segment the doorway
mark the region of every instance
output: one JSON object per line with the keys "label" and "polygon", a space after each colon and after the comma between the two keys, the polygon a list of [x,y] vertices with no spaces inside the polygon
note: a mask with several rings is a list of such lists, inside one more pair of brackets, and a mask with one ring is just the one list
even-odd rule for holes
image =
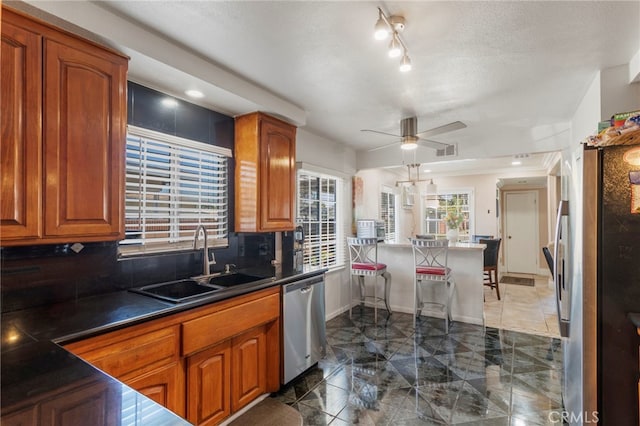
{"label": "doorway", "polygon": [[538,208],[537,191],[505,192],[505,235],[504,233],[506,271],[510,273],[531,274],[536,274],[538,270],[538,237],[539,233],[538,218]]}

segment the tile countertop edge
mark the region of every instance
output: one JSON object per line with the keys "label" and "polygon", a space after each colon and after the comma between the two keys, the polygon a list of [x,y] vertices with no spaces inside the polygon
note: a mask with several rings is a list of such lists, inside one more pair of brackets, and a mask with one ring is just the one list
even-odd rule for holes
{"label": "tile countertop edge", "polygon": [[[82,370],[89,366],[96,371],[96,379],[115,392],[122,392],[127,386],[67,351],[60,345],[123,328],[158,318],[267,288],[318,275],[325,274],[326,268],[301,273],[279,274],[272,280],[261,282],[256,285],[241,285],[225,291],[223,295],[218,297],[207,297],[190,303],[174,304],[150,298],[123,290],[107,294],[113,296],[114,303],[122,299],[134,305],[138,300],[141,305],[148,305],[148,312],[113,320],[106,314],[104,324],[95,323],[87,328],[65,324],[66,329],[55,331],[55,326],[49,332],[42,330],[34,330],[34,326],[45,328],[51,325],[47,321],[41,322],[37,317],[35,322],[31,322],[31,327],[26,319],[35,312],[47,313],[46,309],[32,309],[2,314],[2,322],[9,322],[8,326],[2,328],[2,339],[3,345],[1,363],[2,375],[0,383],[3,393],[1,408],[1,416],[22,412],[24,406],[29,407],[34,398],[29,391],[25,393],[16,389],[15,383],[31,380],[26,375],[34,374],[34,370],[45,378],[76,370]],[[52,364],[38,362],[38,366],[17,365],[39,355],[39,348],[46,348],[49,354],[54,352],[60,356],[73,359],[65,361],[64,366],[59,368]],[[160,405],[159,415],[168,416],[164,421],[178,425],[191,424]],[[16,331],[28,335],[28,342],[7,348],[5,344],[10,341],[9,334]],[[81,299],[65,304],[73,311],[84,302],[89,304],[96,303],[92,298],[105,298],[105,294]],[[135,400],[145,404],[157,404],[143,395],[139,394]],[[55,305],[59,312],[64,312],[65,303]],[[52,385],[44,394],[55,393],[56,388]],[[60,315],[60,322],[69,321],[68,317]],[[18,394],[8,394],[13,388]],[[21,356],[29,352],[30,357]],[[15,324],[18,329],[10,330]]]}

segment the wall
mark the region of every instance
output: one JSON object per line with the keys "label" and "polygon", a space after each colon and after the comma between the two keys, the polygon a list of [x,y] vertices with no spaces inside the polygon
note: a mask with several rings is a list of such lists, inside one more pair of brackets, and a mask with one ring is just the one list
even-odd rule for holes
{"label": "wall", "polygon": [[[344,195],[342,215],[343,229],[351,230],[352,213],[351,202],[351,179],[355,172],[355,151],[345,146],[309,132],[301,128],[297,131],[296,146],[296,160],[305,167],[313,170],[337,176],[343,178],[345,185],[343,193]],[[325,278],[325,306],[327,319],[332,318],[348,309],[351,298],[349,294],[349,281],[348,258],[347,267],[329,271]]]}
{"label": "wall", "polygon": [[[473,194],[473,204],[474,216],[473,233],[484,235],[498,235],[496,211],[496,185],[500,175],[494,174],[485,174],[483,175],[472,175],[441,177],[434,177],[433,182],[438,186],[438,191],[459,190],[471,190]],[[406,180],[408,177],[401,177],[381,169],[358,170],[357,176],[361,177],[364,182],[365,194],[376,194],[376,196],[365,196],[362,211],[363,218],[379,218],[378,194],[382,185],[394,187],[397,180]],[[407,238],[423,232],[421,220],[422,199],[425,192],[426,182],[417,183],[416,202],[412,209],[403,209],[400,205],[397,211],[399,212],[398,242],[406,242]],[[398,189],[398,195],[402,192]]]}
{"label": "wall", "polygon": [[640,83],[629,84],[629,64],[625,64],[618,66],[605,69],[601,71],[601,83],[600,87],[601,97],[601,119],[606,120],[616,113],[631,111],[640,110]]}

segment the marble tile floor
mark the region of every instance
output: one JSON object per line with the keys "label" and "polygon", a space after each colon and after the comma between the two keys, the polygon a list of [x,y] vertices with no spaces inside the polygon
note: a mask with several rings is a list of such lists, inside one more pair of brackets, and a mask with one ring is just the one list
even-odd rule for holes
{"label": "marble tile floor", "polygon": [[554,289],[549,284],[549,278],[544,276],[512,274],[516,276],[529,277],[536,279],[533,287],[520,285],[500,283],[501,300],[497,300],[496,291],[484,286],[484,309],[486,326],[551,337],[559,337],[559,329],[556,311]]}
{"label": "marble tile floor", "polygon": [[314,367],[284,387],[273,397],[296,408],[302,415],[305,425],[507,425],[520,426],[553,424],[557,412],[561,412],[561,345],[558,339],[506,330],[452,322],[448,336],[444,331],[444,320],[422,316],[414,331],[411,314],[395,313],[387,318],[385,313],[379,316],[377,326],[373,320],[373,308],[356,309],[351,320],[347,312],[327,322],[327,356]]}

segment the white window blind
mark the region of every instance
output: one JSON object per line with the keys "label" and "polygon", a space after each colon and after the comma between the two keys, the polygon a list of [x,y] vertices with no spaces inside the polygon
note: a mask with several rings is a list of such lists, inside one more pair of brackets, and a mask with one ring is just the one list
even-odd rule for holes
{"label": "white window blind", "polygon": [[336,177],[300,170],[298,174],[298,222],[303,228],[305,236],[303,261],[306,266],[312,268],[329,268],[343,266],[345,262],[344,235],[341,217],[341,212],[343,200],[343,180]]}
{"label": "white window blind", "polygon": [[125,240],[121,241],[121,254],[132,254],[186,249],[193,246],[195,229],[201,224],[206,227],[211,246],[227,245],[228,221],[228,180],[227,169],[230,150],[130,126],[126,143],[125,226]]}
{"label": "white window blind", "polygon": [[385,227],[385,242],[396,242],[396,195],[389,190],[382,189],[380,200],[380,215]]}

